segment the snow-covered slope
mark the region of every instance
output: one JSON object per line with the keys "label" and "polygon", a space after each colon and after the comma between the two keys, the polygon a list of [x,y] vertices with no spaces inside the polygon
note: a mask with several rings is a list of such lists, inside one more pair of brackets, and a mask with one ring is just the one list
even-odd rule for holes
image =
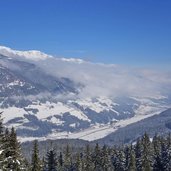
{"label": "snow-covered slope", "polygon": [[1,54],[8,57],[21,57],[31,60],[44,60],[53,56],[49,55],[48,55],[39,51],[35,50],[23,51],[14,50],[10,48],[4,46],[0,46],[0,54]]}
{"label": "snow-covered slope", "polygon": [[146,118],[170,107],[170,94],[171,76],[170,72],[159,71],[144,69],[127,68],[115,65],[99,64],[84,61],[80,59],[75,59],[57,58],[38,51],[17,51],[6,47],[0,46],[0,111],[3,111],[4,120],[7,127],[15,126],[20,137],[26,139],[38,137],[41,139],[46,137],[50,138],[69,137],[81,138],[89,140],[103,137],[111,132],[116,128],[122,127],[130,123]]}

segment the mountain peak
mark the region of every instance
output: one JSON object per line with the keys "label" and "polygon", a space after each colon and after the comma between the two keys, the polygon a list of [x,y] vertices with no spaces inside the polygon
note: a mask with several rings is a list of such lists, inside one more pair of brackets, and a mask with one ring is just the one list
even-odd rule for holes
{"label": "mountain peak", "polygon": [[8,57],[23,57],[27,59],[34,60],[44,60],[51,57],[53,56],[44,53],[40,51],[35,50],[31,50],[25,51],[14,50],[8,47],[2,46],[0,46],[0,54],[1,54]]}
{"label": "mountain peak", "polygon": [[[53,56],[37,50],[31,50],[25,51],[15,50],[8,47],[2,46],[0,46],[0,54],[11,58],[12,57],[23,58],[23,57],[28,60],[36,61],[43,60],[50,58],[54,57]],[[57,58],[62,61],[74,63],[78,63],[80,64],[86,61],[83,61],[85,60],[74,58]]]}

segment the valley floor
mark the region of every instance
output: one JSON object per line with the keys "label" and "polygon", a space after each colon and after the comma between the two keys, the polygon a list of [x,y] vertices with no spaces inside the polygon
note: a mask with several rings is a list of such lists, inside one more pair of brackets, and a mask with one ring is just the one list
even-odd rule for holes
{"label": "valley floor", "polygon": [[[77,132],[72,133],[68,132],[55,132],[55,131],[51,134],[45,137],[36,138],[37,139],[41,141],[49,139],[80,139],[85,140],[92,141],[103,138],[111,133],[115,132],[116,131],[120,128],[124,127],[131,124],[153,116],[156,115],[160,114],[163,111],[159,111],[159,112],[146,115],[137,115],[131,118],[130,118],[123,120],[118,121],[114,123],[101,125],[99,124],[93,126],[87,129]],[[19,139],[21,142],[32,141],[35,139],[35,137],[19,137]]]}

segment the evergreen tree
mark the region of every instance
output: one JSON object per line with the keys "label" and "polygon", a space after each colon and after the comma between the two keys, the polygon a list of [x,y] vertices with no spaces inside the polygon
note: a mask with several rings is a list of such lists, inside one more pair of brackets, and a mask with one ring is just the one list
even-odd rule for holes
{"label": "evergreen tree", "polygon": [[0,141],[2,144],[2,140],[4,133],[3,135],[4,129],[3,124],[2,113],[4,112],[0,112]]}
{"label": "evergreen tree", "polygon": [[166,141],[162,141],[164,142],[161,142],[161,157],[162,169],[165,170],[169,170],[169,158],[167,146]]}
{"label": "evergreen tree", "polygon": [[130,159],[130,147],[129,146],[125,146],[124,150],[125,158],[125,168],[128,170]]}
{"label": "evergreen tree", "polygon": [[147,134],[146,132],[142,138],[142,148],[143,146],[142,153],[142,159],[141,157],[142,161],[142,171],[151,171],[152,169],[152,156],[151,158],[152,154],[151,143],[148,135]]}
{"label": "evergreen tree", "polygon": [[117,157],[117,153],[118,153],[117,149],[113,148],[112,149],[111,160],[112,166],[114,169],[115,171],[116,169]]}
{"label": "evergreen tree", "polygon": [[10,147],[9,143],[10,141],[10,137],[9,133],[10,135],[8,128],[7,129],[6,127],[5,132],[2,142],[1,146],[2,150],[1,153],[1,157],[2,161],[1,162],[1,166],[2,170],[7,170],[9,162],[9,160],[8,160],[10,156]]}
{"label": "evergreen tree", "polygon": [[155,135],[153,138],[153,143],[152,141],[154,151],[153,162],[153,169],[154,171],[158,171],[163,170],[163,168],[161,156],[161,138],[159,136]]}
{"label": "evergreen tree", "polygon": [[3,124],[2,113],[4,112],[0,112],[0,169],[2,169],[2,164],[4,160],[4,155],[3,157],[4,152],[4,148],[3,144],[4,138],[4,134],[3,130],[4,132]]}
{"label": "evergreen tree", "polygon": [[70,146],[67,144],[64,154],[64,167],[66,171],[69,171],[72,165],[71,157]]}
{"label": "evergreen tree", "polygon": [[92,160],[91,152],[90,151],[90,147],[88,143],[86,146],[84,160],[84,162],[83,166],[84,170],[88,171],[92,171],[94,167]]}
{"label": "evergreen tree", "polygon": [[119,171],[117,170],[121,171],[125,171],[126,170],[125,165],[125,156],[123,150],[124,149],[115,149],[113,154],[112,157],[112,162],[114,170]]}
{"label": "evergreen tree", "polygon": [[39,155],[38,142],[36,139],[33,144],[33,148],[32,161],[31,171],[40,171],[41,169],[41,163],[39,157]]}
{"label": "evergreen tree", "polygon": [[167,165],[167,169],[170,170],[171,170],[171,135],[169,132],[169,136],[168,134],[166,141],[167,151],[167,157],[168,157],[167,161],[168,161]]}
{"label": "evergreen tree", "polygon": [[135,148],[135,153],[136,163],[136,167],[137,171],[141,171],[142,169],[142,159],[141,161],[142,155],[142,143],[140,138],[139,138],[136,143]]}
{"label": "evergreen tree", "polygon": [[64,162],[63,157],[63,155],[61,151],[58,159],[58,170],[62,171],[63,169]]}
{"label": "evergreen tree", "polygon": [[76,158],[76,171],[82,171],[82,167],[83,169],[82,165],[82,161],[80,155],[80,153],[77,153]]}
{"label": "evergreen tree", "polygon": [[9,134],[8,129],[6,129],[4,141],[3,143],[4,147],[4,152],[3,154],[5,158],[3,164],[3,171],[10,170],[15,171],[19,171],[26,170],[25,166],[24,165],[24,158],[22,156],[20,144],[17,139],[16,133],[14,129],[15,128],[12,128],[10,133]]}
{"label": "evergreen tree", "polygon": [[47,171],[46,166],[46,161],[44,156],[43,155],[42,162],[42,171]]}
{"label": "evergreen tree", "polygon": [[125,169],[125,157],[124,153],[122,149],[121,148],[118,152],[117,157],[118,159],[116,165],[116,170],[124,171]]}
{"label": "evergreen tree", "polygon": [[102,170],[105,171],[110,171],[111,169],[111,162],[109,156],[108,149],[106,145],[104,145],[102,149],[101,156],[101,162]]}
{"label": "evergreen tree", "polygon": [[152,143],[154,151],[154,155],[159,155],[161,150],[161,138],[156,134],[153,138],[153,139]]}
{"label": "evergreen tree", "polygon": [[128,168],[129,171],[135,171],[136,169],[136,164],[135,153],[133,148],[131,148],[129,159]]}
{"label": "evergreen tree", "polygon": [[31,171],[31,166],[29,162],[25,157],[23,160],[23,164],[25,167],[26,168],[25,171]]}
{"label": "evergreen tree", "polygon": [[92,160],[93,158],[94,167],[94,171],[99,171],[101,168],[101,151],[99,146],[98,143],[97,143],[94,149],[94,152],[92,158],[93,156]]}
{"label": "evergreen tree", "polygon": [[57,171],[57,161],[56,152],[55,154],[54,150],[51,150],[47,152],[46,157],[46,171]]}

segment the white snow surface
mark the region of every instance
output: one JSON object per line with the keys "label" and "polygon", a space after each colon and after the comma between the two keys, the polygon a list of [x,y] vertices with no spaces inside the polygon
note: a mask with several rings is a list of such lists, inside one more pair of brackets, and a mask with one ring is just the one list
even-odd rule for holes
{"label": "white snow surface", "polygon": [[[153,113],[148,115],[137,115],[134,117],[127,119],[118,121],[111,124],[107,124],[101,125],[100,124],[94,125],[91,127],[87,129],[77,132],[73,133],[67,132],[57,132],[53,131],[53,133],[45,137],[36,138],[37,140],[41,141],[49,139],[55,140],[56,139],[80,139],[89,141],[93,141],[104,137],[116,131],[120,128],[122,128],[133,123],[135,123],[146,118],[156,115],[163,111],[164,110],[162,110],[157,113]],[[19,137],[19,138],[21,142],[32,141],[35,139],[35,137]]]}
{"label": "white snow surface", "polygon": [[79,110],[61,102],[56,103],[46,102],[47,103],[38,104],[40,103],[35,104],[35,103],[31,105],[30,105],[26,108],[38,109],[39,112],[36,115],[38,119],[45,119],[45,121],[47,117],[55,115],[62,115],[64,113],[68,112],[72,115],[75,116],[81,120],[85,120],[89,121],[89,120],[86,115],[85,115]]}
{"label": "white snow surface", "polygon": [[[44,60],[52,58],[54,58],[54,56],[50,55],[40,51],[36,50],[29,50],[25,51],[24,49],[24,51],[18,50],[14,50],[8,47],[2,46],[0,46],[0,54],[2,54],[3,55],[12,58],[10,57],[16,58],[14,57],[22,59],[23,58],[24,58],[28,60],[38,61],[40,60]],[[81,59],[71,58],[57,58],[57,59],[65,62],[69,62],[81,64],[81,63],[85,62],[85,61]]]}
{"label": "white snow surface", "polygon": [[[72,133],[68,132],[57,132],[54,129],[51,134],[47,135],[46,137],[42,137],[38,138],[39,140],[52,139],[70,138],[81,139],[91,141],[102,138],[120,128],[152,116],[158,114],[171,106],[160,105],[156,105],[158,104],[151,101],[152,100],[141,98],[143,99],[134,98],[142,104],[135,110],[136,114],[134,117],[128,119],[122,120],[114,120],[110,123],[106,124],[93,124],[90,128],[76,132]],[[49,102],[43,103],[39,102],[35,102],[31,105],[27,106],[24,111],[24,109],[15,107],[11,107],[3,109],[3,114],[4,122],[6,123],[10,120],[16,118],[21,118],[22,122],[16,123],[11,125],[7,124],[8,127],[13,126],[17,129],[18,128],[26,128],[31,130],[35,130],[38,128],[25,127],[21,126],[25,123],[30,122],[24,116],[24,114],[29,114],[34,115],[40,120],[46,120],[50,117],[50,121],[49,118],[48,121],[56,124],[57,125],[62,125],[64,122],[54,116],[61,116],[68,111],[72,115],[81,120],[84,120],[90,122],[89,118],[80,110],[72,105],[72,99],[66,103],[59,102],[55,103]],[[99,97],[98,99],[94,99],[94,101],[89,99],[84,100],[78,99],[74,102],[86,108],[87,107],[97,112],[100,112],[104,110],[108,110],[114,106],[120,105],[105,97]],[[22,142],[26,141],[30,141],[36,138],[34,137],[19,137]],[[37,113],[33,113],[33,111],[28,109],[37,109],[38,111]],[[71,127],[75,127],[77,123],[72,123],[74,124],[70,124]]]}
{"label": "white snow surface", "polygon": [[9,107],[9,108],[2,109],[3,113],[4,123],[6,123],[8,121],[13,119],[17,117],[24,117],[25,112],[26,113],[24,109],[22,108],[13,107]]}
{"label": "white snow surface", "polygon": [[101,98],[95,99],[93,99],[89,98],[76,100],[75,102],[82,106],[84,109],[88,108],[98,113],[103,112],[101,111],[107,110],[105,111],[113,110],[112,105],[112,104],[115,105],[112,101],[112,100],[102,97]]}
{"label": "white snow surface", "polygon": [[[14,118],[23,117],[24,119],[24,114],[28,114],[35,115],[38,119],[43,120],[47,120],[48,117],[52,117],[51,120],[52,123],[61,124],[63,123],[58,119],[54,117],[55,115],[62,116],[63,114],[69,112],[71,116],[72,115],[81,120],[87,121],[89,122],[90,121],[88,117],[78,108],[77,108],[72,104],[73,102],[76,103],[85,109],[88,108],[98,113],[99,113],[106,110],[107,111],[111,110],[117,113],[112,107],[115,105],[118,105],[111,100],[106,97],[99,97],[99,98],[95,100],[95,103],[91,98],[85,99],[69,100],[65,102],[56,102],[58,103],[51,102],[41,103],[40,101],[36,101],[24,108],[12,107],[10,107],[2,109],[3,113],[4,121],[5,123]],[[31,110],[28,109],[36,109],[38,110],[36,114]]]}
{"label": "white snow surface", "polygon": [[10,48],[4,46],[0,46],[0,53],[5,56],[16,57],[23,57],[27,59],[36,60],[44,60],[53,56],[49,55],[48,55],[42,52],[36,50],[22,51],[14,50]]}

